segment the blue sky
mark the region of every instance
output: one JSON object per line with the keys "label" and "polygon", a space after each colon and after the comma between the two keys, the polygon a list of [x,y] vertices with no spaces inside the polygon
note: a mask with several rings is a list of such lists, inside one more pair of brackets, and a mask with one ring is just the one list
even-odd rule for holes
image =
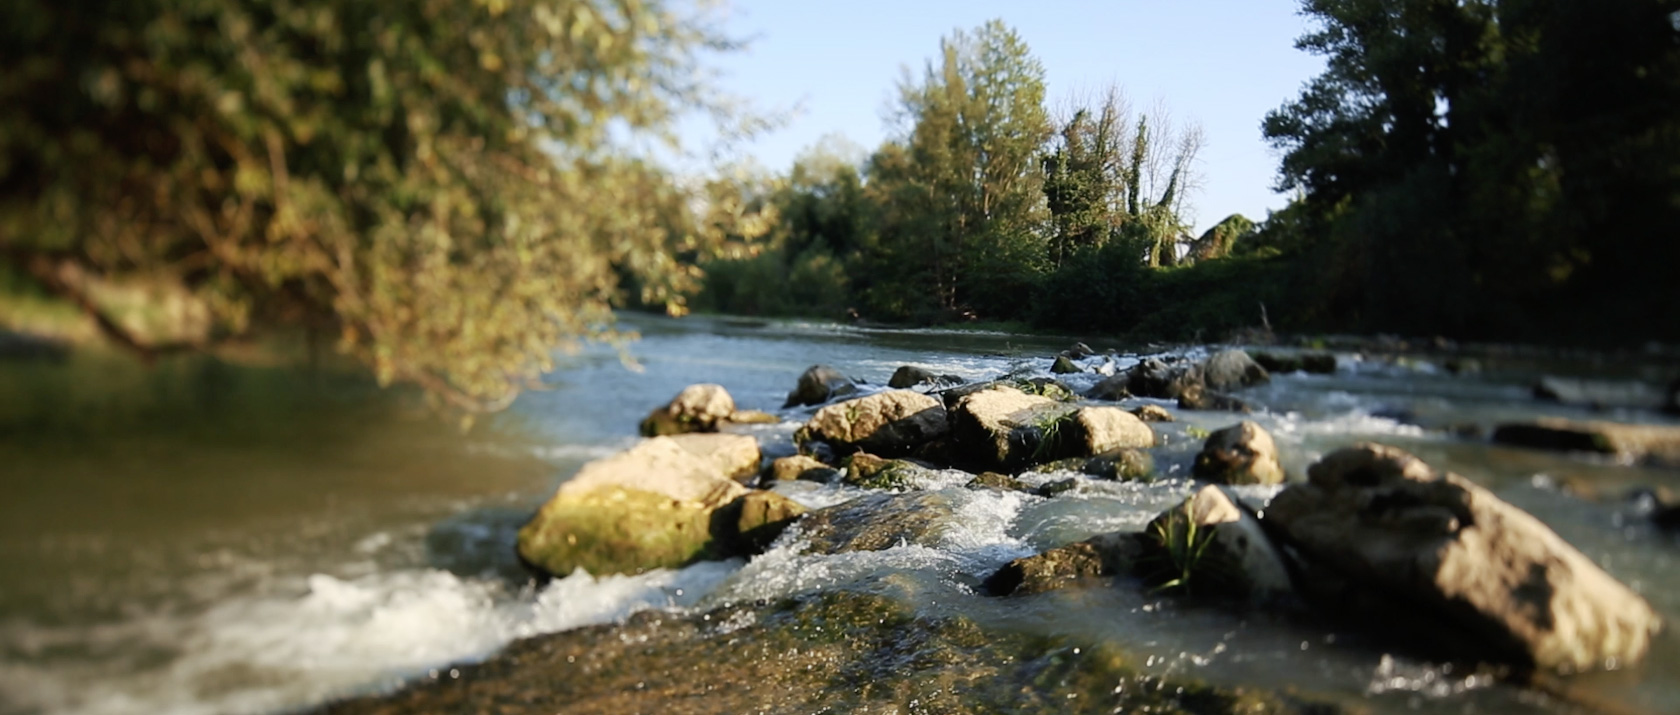
{"label": "blue sky", "polygon": [[722,16],[725,32],[752,40],[746,51],[715,58],[721,86],[764,110],[800,110],[786,126],[741,148],[770,170],[784,171],[799,152],[828,134],[839,134],[871,151],[886,137],[884,114],[905,65],[917,72],[936,53],[940,39],[958,28],[970,29],[997,17],[1016,29],[1045,66],[1050,106],[1080,93],[1094,94],[1112,82],[1120,86],[1136,108],[1162,102],[1178,122],[1199,121],[1207,135],[1200,164],[1205,188],[1193,199],[1198,232],[1234,212],[1259,220],[1286,200],[1271,191],[1278,159],[1261,139],[1259,125],[1264,114],[1297,95],[1302,84],[1322,70],[1322,61],[1293,48],[1293,40],[1308,28],[1295,0],[1041,0],[1037,2],[925,0],[813,2],[800,0],[731,0]]}

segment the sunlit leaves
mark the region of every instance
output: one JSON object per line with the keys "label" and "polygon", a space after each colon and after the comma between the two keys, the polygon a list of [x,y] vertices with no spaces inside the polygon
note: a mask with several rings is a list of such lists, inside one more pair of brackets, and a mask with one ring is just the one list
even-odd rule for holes
{"label": "sunlit leaves", "polygon": [[[168,275],[215,311],[220,336],[275,322],[330,329],[384,381],[415,381],[458,408],[498,408],[550,366],[549,350],[581,337],[613,338],[609,308],[623,275],[638,276],[640,286],[682,286],[693,279],[665,255],[671,207],[681,202],[666,176],[614,148],[608,127],[667,136],[673,115],[707,99],[694,68],[701,52],[728,45],[667,3],[599,0],[416,0],[378,4],[352,0],[115,0],[75,6],[23,0],[0,12],[0,103],[0,246],[13,255],[44,255],[105,275]],[[682,291],[654,288],[650,297],[675,302]]]}

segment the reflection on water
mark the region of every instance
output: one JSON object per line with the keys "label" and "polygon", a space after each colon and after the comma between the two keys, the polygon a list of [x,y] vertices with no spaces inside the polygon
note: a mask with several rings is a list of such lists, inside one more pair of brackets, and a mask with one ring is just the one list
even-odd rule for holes
{"label": "reflection on water", "polygon": [[[454,661],[484,657],[513,637],[617,619],[643,608],[695,609],[838,586],[890,590],[932,613],[960,613],[994,629],[1075,635],[1117,644],[1157,673],[1267,686],[1290,683],[1382,711],[1433,709],[1491,712],[1533,709],[1536,697],[1477,675],[1408,660],[1349,634],[1324,631],[1284,614],[1234,614],[1164,601],[1134,590],[1109,589],[1004,600],[975,595],[974,584],[1009,558],[1105,531],[1137,528],[1192,489],[1184,478],[1202,432],[1231,424],[1231,415],[1182,413],[1182,422],[1158,426],[1166,444],[1155,457],[1167,479],[1153,485],[1090,483],[1058,499],[964,491],[942,481],[958,515],[935,544],[825,557],[799,554],[796,532],[760,558],[624,577],[572,576],[539,586],[512,562],[512,536],[534,507],[581,464],[631,443],[638,419],[691,382],[723,383],[743,408],[777,411],[801,370],[820,361],[879,386],[903,363],[974,379],[1020,369],[1039,375],[1070,340],[942,331],[877,331],[822,324],[635,317],[637,371],[604,346],[563,357],[548,386],[467,434],[428,414],[411,393],[378,390],[359,377],[338,372],[231,366],[203,358],[173,358],[148,369],[120,357],[76,354],[66,363],[0,363],[0,713],[269,713],[352,692],[386,688]],[[1634,486],[1680,486],[1675,474],[1486,446],[1436,429],[1571,409],[1533,403],[1522,370],[1462,378],[1410,365],[1345,360],[1335,376],[1285,375],[1245,396],[1270,408],[1254,417],[1277,436],[1286,468],[1296,474],[1329,449],[1361,439],[1390,441],[1478,481],[1544,520],[1675,619],[1680,616],[1680,545],[1649,530],[1617,495]],[[1641,668],[1573,679],[1573,685],[1647,712],[1680,712],[1680,647],[1666,634]],[[778,488],[814,507],[843,501],[857,491],[795,482]],[[1584,502],[1556,486],[1592,485],[1607,499]],[[785,425],[763,428],[762,439],[786,440]],[[789,421],[803,420],[812,407],[780,412]],[[1272,492],[1258,488],[1244,497],[1264,502]],[[1077,389],[1101,376],[1067,377]]]}

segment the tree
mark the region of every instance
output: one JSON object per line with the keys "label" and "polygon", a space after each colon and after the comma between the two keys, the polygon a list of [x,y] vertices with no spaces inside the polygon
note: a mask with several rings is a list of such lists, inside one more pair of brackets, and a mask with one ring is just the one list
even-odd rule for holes
{"label": "tree", "polygon": [[899,88],[899,112],[904,134],[877,154],[869,180],[884,207],[880,256],[900,264],[900,272],[925,275],[938,311],[992,310],[1010,304],[1043,262],[1045,212],[1037,154],[1051,131],[1044,105],[1044,69],[1017,34],[1000,21],[992,21],[969,33],[959,30],[942,42],[939,63],[929,62],[919,82],[907,76]]}
{"label": "tree", "polygon": [[1644,0],[1598,5],[1520,0],[1308,0],[1302,8],[1321,23],[1297,45],[1327,58],[1327,68],[1296,100],[1267,116],[1264,133],[1284,154],[1279,188],[1304,190],[1305,201],[1289,210],[1290,222],[1312,233],[1331,255],[1332,303],[1350,306],[1364,327],[1505,337],[1524,334],[1556,337],[1560,309],[1579,315],[1584,329],[1604,322],[1588,318],[1608,307],[1635,304],[1656,310],[1680,297],[1655,266],[1672,265],[1680,254],[1665,236],[1680,217],[1680,68],[1680,1]]}
{"label": "tree", "polygon": [[1062,121],[1043,161],[1045,190],[1054,231],[1050,241],[1050,258],[1056,266],[1077,250],[1100,246],[1121,233],[1149,247],[1144,260],[1153,266],[1173,262],[1180,237],[1189,225],[1189,196],[1201,183],[1194,165],[1204,139],[1199,125],[1176,127],[1165,110],[1159,106],[1148,113],[1134,114],[1117,87],[1110,87],[1095,107],[1075,104],[1068,119]]}
{"label": "tree", "polygon": [[[660,220],[682,201],[662,172],[613,149],[623,130],[667,136],[672,115],[706,99],[693,71],[701,52],[728,47],[701,24],[663,0],[436,0],[412,3],[370,3],[353,0],[97,0],[73,4],[16,0],[0,13],[0,248],[14,266],[95,316],[110,337],[144,355],[199,347],[270,325],[305,325],[339,334],[342,349],[368,363],[382,382],[412,381],[456,407],[473,412],[500,408],[550,366],[550,350],[583,337],[612,337],[609,303],[619,292],[617,268],[630,267],[651,301],[677,301],[687,279],[663,249],[674,240]],[[186,343],[152,345],[109,318],[90,290],[100,282],[138,280],[172,286],[210,307],[215,329]]]}

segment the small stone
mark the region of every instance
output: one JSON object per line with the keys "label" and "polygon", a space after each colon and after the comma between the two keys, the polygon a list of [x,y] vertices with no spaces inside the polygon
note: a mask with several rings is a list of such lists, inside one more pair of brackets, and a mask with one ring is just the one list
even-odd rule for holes
{"label": "small stone", "polygon": [[1133,409],[1131,413],[1144,422],[1167,423],[1175,422],[1176,418],[1164,408],[1154,404],[1146,404]]}

